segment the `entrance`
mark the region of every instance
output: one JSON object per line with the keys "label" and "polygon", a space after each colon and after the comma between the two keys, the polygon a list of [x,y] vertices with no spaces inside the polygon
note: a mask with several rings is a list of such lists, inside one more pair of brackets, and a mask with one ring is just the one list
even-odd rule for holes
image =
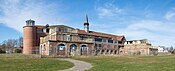
{"label": "entrance", "polygon": [[71,56],[75,56],[76,55],[77,47],[75,44],[71,44],[70,47],[70,48],[69,52],[70,50],[69,55]]}
{"label": "entrance", "polygon": [[81,47],[80,54],[83,55],[87,55],[88,53],[88,47],[85,45],[81,45],[80,49]]}
{"label": "entrance", "polygon": [[65,45],[63,44],[59,44],[57,47],[57,55],[65,55]]}

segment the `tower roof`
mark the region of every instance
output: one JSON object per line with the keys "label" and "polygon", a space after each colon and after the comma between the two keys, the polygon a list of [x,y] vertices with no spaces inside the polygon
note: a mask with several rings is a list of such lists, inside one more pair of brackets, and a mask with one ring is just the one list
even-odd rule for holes
{"label": "tower roof", "polygon": [[87,14],[86,17],[84,24],[85,25],[89,25],[88,18]]}
{"label": "tower roof", "polygon": [[35,25],[35,21],[30,19],[31,20],[27,20],[26,22],[26,26],[34,26]]}
{"label": "tower roof", "polygon": [[34,22],[34,20],[28,19],[30,20],[26,20],[26,22],[30,22],[28,21],[33,22]]}

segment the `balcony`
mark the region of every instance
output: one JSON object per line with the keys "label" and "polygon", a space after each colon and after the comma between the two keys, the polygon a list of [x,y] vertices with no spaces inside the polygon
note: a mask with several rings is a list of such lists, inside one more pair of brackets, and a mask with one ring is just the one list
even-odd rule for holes
{"label": "balcony", "polygon": [[56,42],[56,35],[48,35],[44,37],[39,38],[41,39],[40,40],[41,43],[46,42],[49,40],[55,40]]}

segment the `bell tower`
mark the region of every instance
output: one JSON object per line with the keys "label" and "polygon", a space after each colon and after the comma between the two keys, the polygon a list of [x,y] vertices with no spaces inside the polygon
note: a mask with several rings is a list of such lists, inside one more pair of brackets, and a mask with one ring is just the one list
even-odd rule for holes
{"label": "bell tower", "polygon": [[86,18],[84,24],[84,30],[87,32],[89,32],[89,27],[88,16],[86,14]]}
{"label": "bell tower", "polygon": [[27,20],[26,22],[26,26],[35,26],[35,21],[30,19],[31,20]]}
{"label": "bell tower", "polygon": [[26,22],[26,26],[23,27],[23,44],[24,42],[23,47],[23,54],[32,54],[36,53],[36,47],[35,49],[37,42],[36,44],[37,38],[36,39],[37,35],[36,37],[37,33],[37,29],[35,25],[35,21],[30,19],[31,20],[27,20]]}

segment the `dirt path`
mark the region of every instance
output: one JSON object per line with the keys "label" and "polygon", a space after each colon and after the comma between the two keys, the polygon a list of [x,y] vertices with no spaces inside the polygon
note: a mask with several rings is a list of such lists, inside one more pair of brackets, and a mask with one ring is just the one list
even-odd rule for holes
{"label": "dirt path", "polygon": [[92,66],[91,64],[83,61],[76,60],[64,58],[59,58],[59,60],[65,60],[70,62],[74,64],[74,67],[68,69],[62,70],[59,71],[82,71],[90,69]]}

